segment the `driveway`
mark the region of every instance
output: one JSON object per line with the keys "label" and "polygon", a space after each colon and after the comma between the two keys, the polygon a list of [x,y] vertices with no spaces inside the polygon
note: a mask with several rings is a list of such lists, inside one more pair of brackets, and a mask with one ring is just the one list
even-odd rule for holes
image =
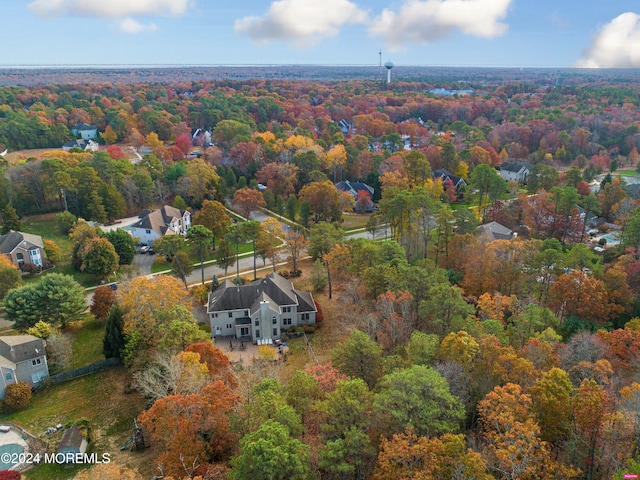
{"label": "driveway", "polygon": [[138,269],[140,275],[147,275],[151,273],[151,269],[154,262],[156,258],[157,254],[152,255],[145,253],[140,253],[136,252],[132,263],[133,267]]}

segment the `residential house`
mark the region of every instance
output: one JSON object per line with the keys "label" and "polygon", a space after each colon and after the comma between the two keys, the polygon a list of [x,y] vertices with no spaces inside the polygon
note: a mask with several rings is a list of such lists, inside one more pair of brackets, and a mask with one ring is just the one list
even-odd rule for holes
{"label": "residential house", "polygon": [[24,264],[33,264],[40,268],[43,267],[44,252],[43,241],[40,236],[11,230],[6,234],[0,236],[0,253],[7,255],[11,262],[19,268]]}
{"label": "residential house", "polygon": [[84,140],[92,140],[97,138],[98,134],[98,127],[94,125],[89,125],[85,123],[80,124],[72,125],[71,130],[74,135]]}
{"label": "residential house", "polygon": [[342,192],[347,192],[351,194],[357,200],[357,195],[359,191],[366,191],[373,199],[374,192],[374,188],[362,182],[353,182],[345,180],[335,184],[336,189]]}
{"label": "residential house", "polygon": [[135,238],[139,238],[141,244],[150,245],[156,240],[166,235],[176,234],[185,236],[191,224],[191,213],[187,210],[182,210],[166,205],[159,209],[151,211],[146,211],[141,215],[139,220],[131,226],[131,235]]}
{"label": "residential house", "polygon": [[58,447],[56,453],[65,455],[65,463],[75,463],[76,455],[83,454],[86,452],[88,444],[88,440],[85,434],[79,429],[77,425],[74,425],[64,431]]}
{"label": "residential house", "polygon": [[315,323],[317,309],[311,293],[294,289],[292,283],[276,273],[271,273],[265,278],[246,285],[238,286],[227,280],[214,291],[209,294],[207,313],[209,313],[212,336],[229,336],[250,341],[256,341],[264,339],[279,339],[282,333],[290,328]]}
{"label": "residential house", "polygon": [[97,143],[90,139],[89,140],[81,139],[76,139],[70,141],[66,143],[62,146],[63,151],[69,151],[74,148],[80,149],[84,151],[89,151],[94,152],[98,151],[99,147],[98,143]]}
{"label": "residential house", "polygon": [[43,380],[49,375],[45,348],[46,344],[44,340],[32,335],[17,335],[13,336],[4,336],[0,337],[0,372],[1,376],[0,387],[0,399],[4,398],[7,386],[14,383],[23,382],[28,384],[33,387],[40,385]]}
{"label": "residential house", "polygon": [[457,190],[461,187],[467,185],[467,182],[461,177],[456,176],[444,169],[437,169],[432,171],[432,176],[434,180],[440,178],[445,186],[447,182],[450,182],[455,188]]}
{"label": "residential house", "polygon": [[512,240],[517,236],[517,232],[514,232],[506,227],[494,221],[489,223],[478,226],[478,230],[483,238],[490,242],[496,240]]}
{"label": "residential house", "polygon": [[526,182],[529,175],[533,166],[532,164],[525,162],[504,162],[500,167],[500,173],[502,177],[505,181],[515,181],[521,183]]}

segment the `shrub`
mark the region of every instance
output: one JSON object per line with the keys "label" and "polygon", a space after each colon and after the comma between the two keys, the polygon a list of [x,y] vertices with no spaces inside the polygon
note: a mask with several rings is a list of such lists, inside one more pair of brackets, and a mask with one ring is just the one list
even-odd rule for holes
{"label": "shrub", "polygon": [[199,285],[192,288],[191,292],[199,306],[200,305],[206,305],[208,300],[209,288],[207,285]]}
{"label": "shrub", "polygon": [[243,285],[245,283],[244,279],[240,277],[237,277],[232,280],[232,282],[236,285]]}
{"label": "shrub", "polygon": [[50,324],[40,320],[34,326],[27,329],[26,333],[34,336],[39,338],[46,339],[53,333],[54,329]]}
{"label": "shrub", "polygon": [[90,311],[99,321],[104,321],[107,317],[111,308],[116,300],[117,292],[108,286],[100,286],[95,289]]}
{"label": "shrub", "polygon": [[22,474],[20,472],[12,470],[4,470],[0,471],[0,480],[19,480],[22,478]]}
{"label": "shrub", "polygon": [[281,276],[288,279],[290,275],[290,273],[288,270],[285,270],[278,272],[280,276]]}
{"label": "shrub", "polygon": [[29,263],[24,263],[19,267],[22,272],[27,274],[27,276],[31,277],[38,273],[41,269],[39,267],[33,264]]}
{"label": "shrub", "polygon": [[65,211],[60,213],[56,215],[56,219],[59,229],[61,233],[68,234],[75,226],[77,222],[77,217],[69,212]]}
{"label": "shrub", "polygon": [[44,240],[43,244],[46,257],[52,264],[58,263],[61,259],[61,251],[59,247],[56,243],[51,240]]}
{"label": "shrub", "polygon": [[5,404],[6,408],[10,411],[16,411],[28,406],[32,397],[32,390],[30,386],[23,382],[16,382],[18,383],[11,384],[6,387]]}

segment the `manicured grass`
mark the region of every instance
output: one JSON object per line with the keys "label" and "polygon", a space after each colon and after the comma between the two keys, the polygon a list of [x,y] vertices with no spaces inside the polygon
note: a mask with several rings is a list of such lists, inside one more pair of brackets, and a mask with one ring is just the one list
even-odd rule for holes
{"label": "manicured grass", "polygon": [[67,369],[73,369],[94,363],[104,359],[102,342],[104,337],[105,328],[104,323],[97,320],[90,315],[85,320],[71,323],[67,329],[66,333],[69,333],[73,338],[73,357]]}
{"label": "manicured grass", "polygon": [[343,214],[342,228],[347,231],[361,228],[365,228],[369,219],[372,214]]}
{"label": "manicured grass", "polygon": [[640,172],[639,172],[636,170],[621,170],[618,172],[613,172],[615,173],[613,174],[618,173],[623,176],[636,177],[640,177]]}
{"label": "manicured grass", "polygon": [[60,249],[62,259],[70,259],[72,251],[72,243],[68,236],[59,231],[56,219],[57,212],[48,214],[28,216],[21,219],[22,227],[23,232],[39,235],[45,240],[51,240],[55,242]]}
{"label": "manicured grass", "polygon": [[[151,273],[156,273],[171,269],[171,264],[166,261],[163,255],[158,254],[151,269]],[[240,254],[252,252],[252,243],[241,243],[238,250]],[[193,262],[194,268],[200,268],[200,262],[197,254],[194,254],[185,249],[189,254],[189,259]],[[215,260],[215,252],[209,252],[204,259],[205,262]],[[235,253],[235,244],[234,246],[234,255]]]}

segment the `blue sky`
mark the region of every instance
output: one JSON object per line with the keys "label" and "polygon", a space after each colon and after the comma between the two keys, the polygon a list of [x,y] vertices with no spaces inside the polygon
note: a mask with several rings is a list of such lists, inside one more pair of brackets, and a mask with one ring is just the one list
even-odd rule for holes
{"label": "blue sky", "polygon": [[383,61],[390,60],[399,65],[506,67],[640,67],[640,2],[626,0],[274,0],[0,0],[0,65],[184,65],[255,64],[377,64],[379,49],[383,51]]}

